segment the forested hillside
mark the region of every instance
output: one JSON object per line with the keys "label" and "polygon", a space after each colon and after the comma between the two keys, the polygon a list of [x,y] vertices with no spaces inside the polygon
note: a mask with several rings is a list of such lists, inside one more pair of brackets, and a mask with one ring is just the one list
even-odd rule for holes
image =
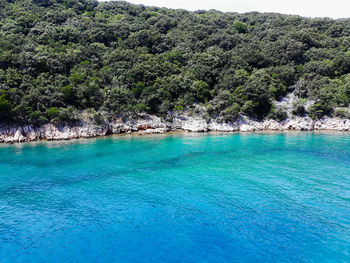
{"label": "forested hillside", "polygon": [[[313,119],[334,114],[334,107],[348,107],[350,98],[350,20],[312,19],[288,15],[249,13],[245,14],[204,11],[194,12],[139,6],[123,2],[102,2],[83,0],[0,0],[0,121],[40,124],[48,122],[69,122],[79,118],[83,111],[91,113],[99,121],[117,116],[128,116],[143,112],[164,116],[169,111],[180,110],[197,102],[206,107],[208,114],[228,120],[236,118],[241,114],[260,119],[271,118],[283,119],[285,115],[283,111],[275,109],[273,102],[280,99],[294,88],[302,99],[296,104],[293,113],[297,115],[309,114]],[[306,113],[303,105],[308,98],[316,103]]]}

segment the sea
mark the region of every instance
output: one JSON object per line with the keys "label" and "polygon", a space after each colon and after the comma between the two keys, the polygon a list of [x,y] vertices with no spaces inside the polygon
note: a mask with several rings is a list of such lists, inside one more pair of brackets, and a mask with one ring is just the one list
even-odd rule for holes
{"label": "sea", "polygon": [[83,139],[60,142],[37,142],[8,145],[0,145],[0,262],[12,263],[21,262],[35,263],[44,262],[138,262],[162,263],[199,262],[350,262],[350,133],[275,132],[271,133],[193,134],[189,133],[164,135],[134,136],[113,136],[95,139]]}

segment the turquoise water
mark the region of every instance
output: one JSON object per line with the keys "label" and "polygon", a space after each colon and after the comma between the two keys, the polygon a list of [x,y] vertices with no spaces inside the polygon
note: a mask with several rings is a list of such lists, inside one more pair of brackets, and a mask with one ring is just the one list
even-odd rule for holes
{"label": "turquoise water", "polygon": [[178,135],[137,137],[131,136],[61,142],[33,143],[20,145],[0,146],[0,262],[212,262],[350,262],[350,134],[331,134],[289,133],[285,134]]}

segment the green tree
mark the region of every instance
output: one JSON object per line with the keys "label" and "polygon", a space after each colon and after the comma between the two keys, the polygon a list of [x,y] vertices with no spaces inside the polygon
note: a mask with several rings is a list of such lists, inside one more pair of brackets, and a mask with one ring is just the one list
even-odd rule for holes
{"label": "green tree", "polygon": [[12,112],[11,112],[14,107],[13,104],[8,101],[7,96],[7,92],[3,90],[0,90],[0,119],[4,120],[8,120],[12,118]]}
{"label": "green tree", "polygon": [[240,33],[247,33],[248,29],[247,25],[245,23],[239,22],[238,21],[234,23],[234,26],[236,30]]}

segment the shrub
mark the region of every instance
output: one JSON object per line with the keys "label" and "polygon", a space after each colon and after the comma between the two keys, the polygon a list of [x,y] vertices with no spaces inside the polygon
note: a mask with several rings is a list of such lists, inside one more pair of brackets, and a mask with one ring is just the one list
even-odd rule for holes
{"label": "shrub", "polygon": [[349,118],[349,110],[345,109],[336,109],[333,114],[335,117],[344,118]]}
{"label": "shrub", "polygon": [[68,85],[68,86],[63,87],[61,90],[61,91],[64,95],[65,99],[67,103],[72,103],[74,101],[75,97],[75,91],[73,87]]}
{"label": "shrub", "polygon": [[65,122],[70,123],[76,121],[77,117],[77,114],[76,116],[74,108],[70,106],[70,107],[65,108],[61,108],[59,114],[59,115],[57,119],[61,122]]}
{"label": "shrub", "polygon": [[184,107],[182,106],[175,106],[174,109],[174,111],[180,111],[184,110]]}
{"label": "shrub", "polygon": [[42,124],[47,122],[48,120],[44,115],[44,113],[40,111],[34,111],[30,113],[29,118],[32,123],[38,124]]}
{"label": "shrub", "polygon": [[222,113],[222,115],[225,121],[233,121],[233,120],[238,118],[239,117],[240,109],[240,105],[236,103],[233,104],[233,105],[225,109]]}
{"label": "shrub", "polygon": [[268,113],[268,118],[270,118],[275,120],[279,122],[284,120],[288,118],[288,115],[286,111],[284,111],[286,110],[281,108],[275,109],[277,108],[273,105],[269,114]]}
{"label": "shrub", "polygon": [[52,120],[58,117],[60,113],[59,109],[57,107],[53,107],[49,109],[48,108],[47,112],[46,112],[49,119]]}
{"label": "shrub", "polygon": [[193,88],[196,100],[200,102],[206,102],[210,99],[211,95],[209,88],[209,85],[204,81],[195,81],[197,82],[194,82],[192,89]]}
{"label": "shrub", "polygon": [[7,99],[7,92],[5,91],[1,91],[0,89],[0,120],[7,120],[11,119],[12,115],[12,112],[11,112],[14,107],[12,103],[10,103]]}
{"label": "shrub", "polygon": [[93,118],[96,124],[101,125],[105,123],[105,120],[101,113],[94,113]]}
{"label": "shrub", "polygon": [[323,117],[323,116],[328,114],[331,112],[331,108],[326,103],[318,102],[317,102],[310,107],[308,115],[313,119],[319,119]]}
{"label": "shrub", "polygon": [[302,117],[306,115],[307,112],[304,105],[305,103],[305,101],[304,100],[300,100],[293,104],[292,111],[292,113],[293,115]]}
{"label": "shrub", "polygon": [[138,103],[140,104],[136,104],[134,108],[136,109],[134,110],[138,113],[145,112],[147,111],[147,106],[143,103]]}
{"label": "shrub", "polygon": [[247,33],[248,30],[247,25],[241,22],[235,22],[234,25],[235,29],[240,33]]}

